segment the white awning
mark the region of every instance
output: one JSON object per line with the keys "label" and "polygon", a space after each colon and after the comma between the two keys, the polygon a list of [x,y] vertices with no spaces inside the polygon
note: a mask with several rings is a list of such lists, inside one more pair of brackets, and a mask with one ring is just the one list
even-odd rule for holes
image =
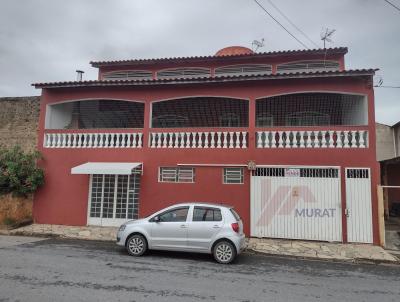
{"label": "white awning", "polygon": [[142,163],[132,163],[110,162],[87,162],[87,163],[71,168],[71,174],[105,174],[124,175],[128,175],[132,174],[133,169],[137,168],[142,166]]}

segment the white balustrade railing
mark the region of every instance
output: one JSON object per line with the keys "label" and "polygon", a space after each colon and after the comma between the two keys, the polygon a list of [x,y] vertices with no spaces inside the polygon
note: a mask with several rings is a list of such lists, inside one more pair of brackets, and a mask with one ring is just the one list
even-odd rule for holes
{"label": "white balustrade railing", "polygon": [[44,137],[44,147],[47,148],[142,148],[143,142],[143,133],[46,133]]}
{"label": "white balustrade railing", "polygon": [[247,132],[238,131],[216,132],[160,132],[150,133],[149,146],[152,148],[247,148]]}
{"label": "white balustrade railing", "polygon": [[261,131],[257,132],[256,143],[256,148],[364,148],[368,147],[368,131],[364,130],[318,130],[314,131],[288,130],[283,131]]}

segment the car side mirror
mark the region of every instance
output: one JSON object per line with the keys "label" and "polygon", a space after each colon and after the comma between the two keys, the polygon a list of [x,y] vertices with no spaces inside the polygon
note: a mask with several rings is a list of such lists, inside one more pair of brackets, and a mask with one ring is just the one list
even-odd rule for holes
{"label": "car side mirror", "polygon": [[152,221],[155,222],[159,222],[160,220],[159,216],[154,216],[156,217],[153,217]]}

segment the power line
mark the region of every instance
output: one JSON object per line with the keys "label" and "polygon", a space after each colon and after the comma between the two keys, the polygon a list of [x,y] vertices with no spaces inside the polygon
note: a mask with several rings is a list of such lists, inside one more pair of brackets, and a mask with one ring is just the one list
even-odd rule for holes
{"label": "power line", "polygon": [[400,88],[400,86],[388,86],[384,85],[378,86],[380,85],[376,85],[373,87],[382,88]]}
{"label": "power line", "polygon": [[400,7],[397,6],[391,2],[387,0],[384,0],[384,1],[393,7],[397,10],[400,11]]}
{"label": "power line", "polygon": [[308,37],[308,35],[304,32],[289,19],[274,3],[270,0],[267,1],[271,4],[269,5],[273,6],[290,24],[299,32],[311,43],[316,47],[319,48],[319,47],[312,39]]}
{"label": "power line", "polygon": [[309,49],[309,47],[302,42],[297,38],[288,30],[275,18],[269,13],[267,9],[263,6],[256,0],[253,1],[266,13],[281,27],[291,36],[298,42],[307,49]]}

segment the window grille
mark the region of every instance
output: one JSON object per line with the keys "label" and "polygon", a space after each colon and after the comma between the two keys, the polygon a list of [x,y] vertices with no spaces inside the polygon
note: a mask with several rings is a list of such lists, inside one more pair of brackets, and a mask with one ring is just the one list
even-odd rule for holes
{"label": "window grille", "polygon": [[140,171],[134,171],[132,175],[104,175],[96,174],[92,175],[90,203],[90,218],[96,218],[123,219],[138,219],[138,209],[140,185]]}
{"label": "window grille", "polygon": [[103,74],[103,79],[106,80],[135,80],[152,79],[152,73],[151,71],[137,70],[131,70],[129,71],[125,71],[111,72]]}
{"label": "window grille", "polygon": [[189,183],[193,183],[195,174],[194,168],[178,167],[160,167],[159,172],[159,181],[162,182],[170,182]]}
{"label": "window grille", "polygon": [[173,69],[167,69],[160,71],[157,72],[157,78],[161,79],[170,78],[190,78],[205,77],[209,77],[210,75],[210,69],[204,68],[175,68]]}
{"label": "window grille", "polygon": [[271,65],[256,64],[254,65],[241,65],[229,66],[219,67],[215,69],[215,75],[218,76],[241,75],[259,75],[270,74],[272,73],[272,69]]}
{"label": "window grille", "polygon": [[[280,167],[260,167],[251,173],[254,176],[283,177],[294,176],[305,178],[339,178],[339,169],[335,168],[299,168],[293,167],[295,168],[287,167],[288,168]],[[293,170],[297,170],[295,174]]]}
{"label": "window grille", "polygon": [[347,178],[369,178],[369,169],[347,169]]}
{"label": "window grille", "polygon": [[277,65],[277,72],[280,73],[287,73],[306,72],[325,71],[329,70],[330,71],[334,71],[339,70],[339,63],[335,61],[330,61],[317,60],[313,61],[305,61],[291,62]]}
{"label": "window grille", "polygon": [[[202,127],[248,127],[248,115],[249,105],[247,100],[225,98],[213,97],[197,97],[193,98],[185,98],[152,103],[152,128],[159,128]],[[232,126],[227,126],[228,123]]]}
{"label": "window grille", "polygon": [[333,93],[317,93],[304,93],[281,95],[263,99],[256,100],[256,127],[284,126],[308,126],[351,125],[367,125],[367,105],[364,96]]}
{"label": "window grille", "polygon": [[242,168],[224,168],[223,171],[223,183],[226,184],[243,184],[244,182],[244,169]]}

